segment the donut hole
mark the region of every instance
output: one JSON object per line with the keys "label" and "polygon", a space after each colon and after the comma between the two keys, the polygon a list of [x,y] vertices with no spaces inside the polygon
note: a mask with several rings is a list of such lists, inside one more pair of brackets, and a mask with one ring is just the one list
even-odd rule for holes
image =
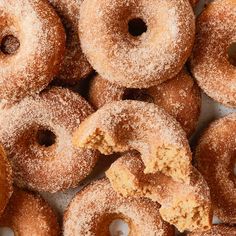
{"label": "donut hole", "polygon": [[7,227],[0,227],[0,236],[14,236],[15,235],[13,230],[11,228]]}
{"label": "donut hole", "polygon": [[40,146],[49,147],[53,145],[54,143],[55,145],[56,139],[56,135],[51,131],[47,129],[41,129],[43,130],[38,130],[36,137],[37,141]]}
{"label": "donut hole", "polygon": [[136,18],[129,20],[128,25],[128,30],[131,35],[135,37],[136,37],[140,36],[147,31],[147,26],[145,22],[140,18]]}
{"label": "donut hole", "polygon": [[236,66],[236,42],[232,43],[228,48],[228,52],[227,50],[228,55],[228,59],[231,65],[232,64],[234,66]]}
{"label": "donut hole", "polygon": [[128,224],[124,220],[120,219],[117,219],[113,220],[109,227],[109,231],[111,236],[127,236],[131,233],[129,233],[130,230]]}
{"label": "donut hole", "polygon": [[153,98],[144,90],[140,89],[126,89],[124,94],[123,96],[123,100],[131,100],[142,101],[152,103],[154,102]]}
{"label": "donut hole", "polygon": [[1,50],[4,54],[9,55],[16,53],[20,46],[20,42],[19,42],[18,38],[14,37],[16,36],[10,35],[8,35],[4,37],[3,38],[1,42]]}

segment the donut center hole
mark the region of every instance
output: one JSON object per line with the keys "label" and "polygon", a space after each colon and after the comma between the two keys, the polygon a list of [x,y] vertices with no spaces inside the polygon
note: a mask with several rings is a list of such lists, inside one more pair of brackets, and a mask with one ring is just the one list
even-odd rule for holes
{"label": "donut center hole", "polygon": [[0,227],[0,236],[14,236],[14,232],[11,228],[5,227]]}
{"label": "donut center hole", "polygon": [[139,36],[140,36],[147,31],[147,26],[145,22],[140,18],[133,18],[135,19],[131,19],[128,23],[128,30],[131,35],[136,37]]}
{"label": "donut center hole", "polygon": [[37,139],[38,144],[45,147],[49,147],[53,145],[54,143],[55,145],[56,139],[56,135],[51,131],[46,129],[44,130],[38,130],[36,139]]}
{"label": "donut center hole", "polygon": [[12,35],[8,35],[4,37],[1,42],[1,50],[4,54],[9,55],[13,54],[18,50],[20,46],[20,42],[19,42],[18,38],[17,38]]}
{"label": "donut center hole", "polygon": [[113,220],[109,227],[109,231],[111,236],[128,236],[130,232],[129,227],[127,223],[121,219],[117,219]]}
{"label": "donut center hole", "polygon": [[236,66],[236,42],[232,43],[228,48],[228,59],[230,63],[234,66]]}
{"label": "donut center hole", "polygon": [[124,92],[123,100],[134,100],[147,102],[151,103],[153,102],[153,98],[144,90],[140,89],[126,89],[125,94]]}

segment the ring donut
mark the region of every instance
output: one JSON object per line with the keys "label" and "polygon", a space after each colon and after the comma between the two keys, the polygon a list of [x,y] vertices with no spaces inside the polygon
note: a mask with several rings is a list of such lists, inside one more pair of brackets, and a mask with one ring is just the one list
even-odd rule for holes
{"label": "ring donut", "polygon": [[14,182],[20,187],[26,187],[34,190],[54,192],[74,187],[91,172],[97,160],[98,156],[95,151],[76,148],[72,146],[72,134],[81,122],[94,111],[83,98],[67,89],[58,88],[54,87],[39,94],[32,97],[28,97],[24,99],[19,103],[11,107],[4,107],[4,103],[0,111],[0,140],[5,148],[9,159],[11,161],[14,175]]}
{"label": "ring donut", "polygon": [[103,154],[111,154],[115,152],[122,152],[132,150],[136,150],[141,153],[141,157],[145,165],[145,173],[155,173],[160,171],[170,176],[179,181],[187,182],[192,167],[191,162],[191,153],[186,135],[176,120],[168,114],[161,108],[151,103],[136,101],[119,101],[107,104],[84,120],[74,134],[73,141],[75,146],[86,148],[97,149]]}
{"label": "ring donut", "polygon": [[85,0],[81,5],[79,28],[81,44],[82,49],[93,67],[103,78],[108,80],[121,86],[132,88],[145,88],[160,84],[165,81],[172,78],[180,72],[191,52],[195,35],[195,17],[191,6],[188,0],[169,0],[165,1],[155,0]]}
{"label": "ring donut", "polygon": [[159,205],[147,199],[138,198],[134,199],[130,198],[124,198],[118,195],[112,188],[107,179],[103,179],[93,183],[86,187],[83,191],[78,193],[71,202],[64,216],[64,236],[84,235],[99,236],[110,235],[109,226],[115,219],[122,219],[129,225],[130,231],[129,235],[141,236],[146,235],[155,236],[153,235],[164,236],[174,236],[174,231],[172,226],[162,220],[159,213]]}
{"label": "ring donut", "polygon": [[9,200],[13,190],[12,187],[12,174],[11,167],[9,161],[8,161],[4,150],[3,149],[3,148],[0,144],[0,217],[4,210]]}
{"label": "ring donut", "polygon": [[203,178],[197,170],[193,168],[189,184],[176,182],[172,178],[162,174],[163,173],[151,174],[144,174],[144,165],[137,153],[129,153],[124,155],[112,164],[106,173],[106,174],[110,181],[113,188],[125,197],[145,197],[161,204],[160,213],[162,218],[166,221],[176,226],[179,231],[190,230],[190,231],[197,230],[207,230],[211,228],[212,216],[212,212],[209,188]]}
{"label": "ring donut", "polygon": [[19,235],[30,236],[34,235],[41,236],[60,236],[60,230],[56,215],[55,214],[47,203],[38,195],[26,192],[22,190],[15,189],[14,192],[4,213],[0,219],[0,227],[8,227],[12,229],[15,235]]}
{"label": "ring donut", "polygon": [[209,186],[211,193],[212,202],[215,215],[222,221],[226,223],[236,223],[236,186],[236,181],[234,173],[234,169],[236,160],[235,155],[236,139],[235,141],[236,127],[236,113],[220,119],[212,123],[208,129],[204,133],[200,140],[196,150],[196,164],[198,169],[202,174],[206,180]]}
{"label": "ring donut", "polygon": [[188,73],[183,69],[176,77],[161,84],[161,85],[152,87],[147,89],[131,89],[119,86],[111,83],[98,75],[93,78],[90,84],[89,95],[89,102],[97,109],[101,107],[105,104],[114,101],[118,101],[128,99],[135,100],[139,100],[148,102],[152,102],[157,105],[163,108],[179,122],[189,138],[191,136],[196,128],[200,112],[201,102],[201,96],[200,91],[197,85]]}
{"label": "ring donut", "polygon": [[234,64],[229,61],[228,51],[234,43],[236,46],[236,4],[235,0],[216,0],[209,4],[197,20],[197,34],[195,44],[190,63],[192,73],[200,86],[206,93],[208,95],[215,100],[226,105],[236,107],[236,88],[235,84],[236,76],[236,57],[234,54]]}
{"label": "ring donut", "polygon": [[57,76],[57,80],[58,79],[67,83],[75,83],[75,82],[91,73],[93,69],[82,52],[80,45],[78,30],[78,24],[80,12],[80,5],[83,0],[48,0],[55,9],[62,20],[66,33],[67,37],[66,42],[66,51],[64,61],[61,67],[60,72]]}

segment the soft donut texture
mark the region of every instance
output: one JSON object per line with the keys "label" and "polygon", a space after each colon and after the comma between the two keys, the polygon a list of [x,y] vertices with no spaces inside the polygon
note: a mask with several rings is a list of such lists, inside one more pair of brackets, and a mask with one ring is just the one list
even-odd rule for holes
{"label": "soft donut texture", "polygon": [[1,215],[5,208],[11,195],[13,190],[12,187],[12,172],[11,167],[9,161],[8,161],[4,150],[2,149],[4,148],[0,145],[0,215]]}
{"label": "soft donut texture", "polygon": [[15,189],[14,192],[4,213],[0,219],[0,227],[8,227],[12,229],[15,235],[20,236],[30,236],[34,235],[41,236],[60,236],[60,230],[58,222],[55,214],[47,203],[38,195],[26,192],[22,190]]}
{"label": "soft donut texture", "polygon": [[[166,80],[170,79],[180,72],[191,52],[195,35],[195,16],[188,0],[120,0],[85,0],[81,5],[79,28],[82,49],[93,67],[102,77],[121,86],[135,88],[144,88],[160,84]],[[147,29],[142,35],[138,36],[133,36],[129,31],[129,26],[138,29],[140,21],[145,31],[145,24]]]}
{"label": "soft donut texture", "polygon": [[[0,99],[17,100],[40,91],[45,88],[57,73],[64,55],[65,45],[65,35],[63,27],[59,18],[46,0],[2,0],[0,3],[0,45],[6,36],[15,36],[19,41],[20,45],[17,51],[13,54],[5,54],[0,49]],[[12,48],[14,46],[8,45]]]}
{"label": "soft donut texture", "polygon": [[96,151],[76,148],[72,146],[72,134],[79,125],[87,116],[93,112],[91,106],[82,98],[78,95],[66,89],[58,88],[54,87],[37,95],[23,99],[20,103],[10,107],[4,107],[3,103],[0,112],[0,140],[5,148],[9,159],[13,168],[15,184],[21,187],[25,187],[39,191],[45,191],[54,192],[72,187],[76,187],[80,181],[86,177],[90,173],[94,166],[98,157]]}
{"label": "soft donut texture", "polygon": [[106,179],[102,179],[91,184],[77,194],[70,204],[64,216],[64,235],[67,236],[83,235],[96,236],[110,236],[109,225],[116,219],[123,219],[129,225],[130,231],[129,236],[141,236],[145,235],[152,236],[174,236],[174,231],[172,226],[162,220],[159,213],[159,205],[147,199],[139,198],[124,198],[117,194],[112,188],[108,180]]}
{"label": "soft donut texture", "polygon": [[80,13],[80,5],[83,0],[49,0],[49,1],[55,9],[59,15],[62,20],[66,33],[67,38],[66,39],[66,52],[63,64],[62,64],[60,72],[57,76],[57,79],[66,83],[72,84],[91,73],[93,69],[82,52],[80,45],[78,30],[78,25]]}
{"label": "soft donut texture", "polygon": [[89,93],[89,102],[97,109],[101,107],[105,104],[114,101],[118,101],[128,99],[135,100],[139,100],[148,102],[152,102],[157,105],[161,107],[171,115],[180,123],[189,138],[192,135],[196,128],[200,112],[201,104],[201,94],[199,89],[197,85],[188,73],[183,69],[176,77],[161,84],[147,89],[130,89],[123,87],[117,85],[109,82],[108,80],[104,80],[101,76],[97,75],[93,78],[90,84]]}
{"label": "soft donut texture", "polygon": [[197,34],[195,44],[190,63],[192,73],[197,80],[200,86],[206,93],[208,95],[217,101],[229,106],[236,107],[236,67],[229,62],[228,54],[227,52],[230,45],[236,42],[236,0],[216,0],[209,4],[197,20]]}
{"label": "soft donut texture", "polygon": [[112,164],[110,168],[106,173],[106,174],[110,181],[113,188],[125,197],[129,196],[134,197],[143,197],[148,198],[161,204],[160,213],[164,220],[176,226],[179,231],[189,230],[192,231],[198,229],[203,230],[207,230],[211,227],[212,213],[209,188],[203,178],[197,170],[193,168],[192,171],[189,184],[176,182],[171,178],[161,173],[153,174],[144,174],[144,165],[137,153],[128,153],[123,156]]}
{"label": "soft donut texture", "polygon": [[189,233],[188,236],[235,236],[236,234],[236,227],[223,225],[216,225],[212,227],[212,229],[206,232],[197,232]]}
{"label": "soft donut texture", "polygon": [[118,101],[106,105],[88,117],[78,128],[74,134],[73,141],[75,146],[80,147],[84,147],[98,150],[104,154],[111,154],[115,152],[122,152],[132,150],[136,150],[140,152],[143,161],[145,165],[145,173],[155,173],[160,171],[177,180],[187,182],[191,168],[191,153],[186,135],[176,120],[169,115],[161,108],[153,104],[139,101]]}
{"label": "soft donut texture", "polygon": [[231,114],[212,123],[208,129],[204,133],[200,140],[196,150],[196,165],[198,169],[202,174],[208,183],[211,193],[212,201],[214,210],[214,214],[222,221],[226,223],[236,223],[236,178],[234,174],[234,169],[236,161],[235,155],[236,139],[235,141],[236,127],[236,114]]}

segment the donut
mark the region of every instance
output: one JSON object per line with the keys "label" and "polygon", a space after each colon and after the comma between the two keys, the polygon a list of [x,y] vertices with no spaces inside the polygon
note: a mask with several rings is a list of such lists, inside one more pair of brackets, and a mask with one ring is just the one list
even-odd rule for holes
{"label": "donut", "polygon": [[98,156],[95,151],[72,147],[72,134],[78,126],[87,116],[93,112],[92,108],[83,98],[67,89],[53,87],[32,97],[27,97],[15,105],[11,106],[5,103],[1,104],[0,115],[0,140],[5,148],[9,159],[13,167],[14,179],[15,184],[20,187],[24,187],[38,191],[43,191],[54,192],[74,187],[91,172],[97,160]]}
{"label": "donut", "polygon": [[0,10],[1,14],[0,19],[0,69],[0,99],[13,100],[19,100],[28,95],[30,95],[40,91],[45,88],[57,73],[61,62],[63,58],[65,49],[65,35],[63,27],[59,18],[55,12],[50,6],[46,0],[3,0],[0,4]]}
{"label": "donut", "polygon": [[124,198],[117,194],[112,188],[107,179],[101,179],[91,184],[76,195],[69,205],[69,206],[64,215],[64,236],[84,235],[97,236],[111,235],[109,231],[109,226],[115,219],[123,219],[129,226],[130,230],[129,235],[144,236],[142,235],[157,236],[174,236],[174,231],[172,226],[162,220],[159,213],[159,204],[153,202],[147,199],[139,198],[134,199],[132,198]]}
{"label": "donut", "polygon": [[188,236],[232,236],[236,235],[236,227],[229,226],[223,225],[214,225],[211,230],[210,230],[206,232],[197,232],[189,233]]}
{"label": "donut", "polygon": [[38,195],[21,190],[15,189],[13,194],[6,209],[0,219],[0,227],[7,227],[12,229],[15,235],[19,235],[30,236],[34,235],[41,236],[60,236],[60,230],[56,215],[48,204]]}
{"label": "donut", "polygon": [[5,208],[12,193],[12,174],[11,167],[9,161],[8,161],[4,150],[3,149],[3,148],[0,144],[0,215],[1,215]]}
{"label": "donut", "polygon": [[165,81],[172,78],[180,72],[191,52],[195,36],[195,17],[191,6],[188,0],[168,0],[164,1],[158,0],[84,0],[81,6],[79,28],[79,32],[82,50],[95,70],[105,79],[124,87],[133,88],[145,88],[160,84]]}
{"label": "donut", "polygon": [[105,104],[114,101],[124,100],[126,99],[139,100],[148,102],[152,102],[157,105],[163,108],[179,122],[189,138],[191,136],[196,128],[200,112],[201,104],[201,96],[200,91],[197,85],[188,73],[183,69],[176,77],[161,84],[161,85],[152,87],[147,89],[131,89],[119,86],[111,83],[98,75],[91,80],[89,92],[89,102],[97,109],[101,107]]}
{"label": "donut", "polygon": [[151,103],[136,101],[119,101],[107,104],[84,120],[75,132],[73,136],[73,142],[76,147],[95,149],[99,150],[103,154],[109,155],[115,152],[122,152],[132,150],[136,150],[141,153],[141,157],[145,165],[145,173],[155,173],[160,171],[177,180],[187,182],[192,167],[191,162],[191,153],[187,138],[185,133],[176,120],[161,108]]}
{"label": "donut", "polygon": [[61,67],[59,74],[56,76],[58,80],[68,83],[72,84],[91,73],[93,69],[82,52],[80,45],[79,37],[78,32],[78,26],[80,6],[82,0],[48,0],[55,9],[62,20],[67,36],[66,41],[66,51],[64,61]]}
{"label": "donut", "polygon": [[208,183],[211,193],[212,202],[214,210],[214,214],[223,222],[228,223],[236,223],[236,186],[235,188],[236,181],[234,173],[234,169],[236,160],[235,155],[236,139],[235,141],[236,127],[236,112],[212,123],[206,130],[202,136],[196,149],[195,157],[196,161],[196,165],[198,169],[202,174]]}
{"label": "donut", "polygon": [[126,197],[145,197],[161,204],[160,213],[162,218],[166,221],[176,226],[179,231],[189,230],[192,231],[197,229],[204,230],[210,230],[212,218],[212,212],[209,188],[203,178],[197,170],[193,168],[192,171],[189,184],[176,182],[171,178],[161,173],[151,174],[144,174],[144,165],[137,153],[129,153],[125,154],[111,165],[106,174],[109,179],[114,190]]}
{"label": "donut", "polygon": [[236,105],[236,88],[235,84],[236,76],[236,63],[235,48],[231,59],[228,54],[230,49],[232,51],[236,44],[236,4],[235,0],[217,0],[209,3],[201,15],[197,18],[197,34],[194,48],[191,56],[190,63],[191,71],[200,86],[205,92],[209,96],[215,100],[225,105],[235,107]]}

